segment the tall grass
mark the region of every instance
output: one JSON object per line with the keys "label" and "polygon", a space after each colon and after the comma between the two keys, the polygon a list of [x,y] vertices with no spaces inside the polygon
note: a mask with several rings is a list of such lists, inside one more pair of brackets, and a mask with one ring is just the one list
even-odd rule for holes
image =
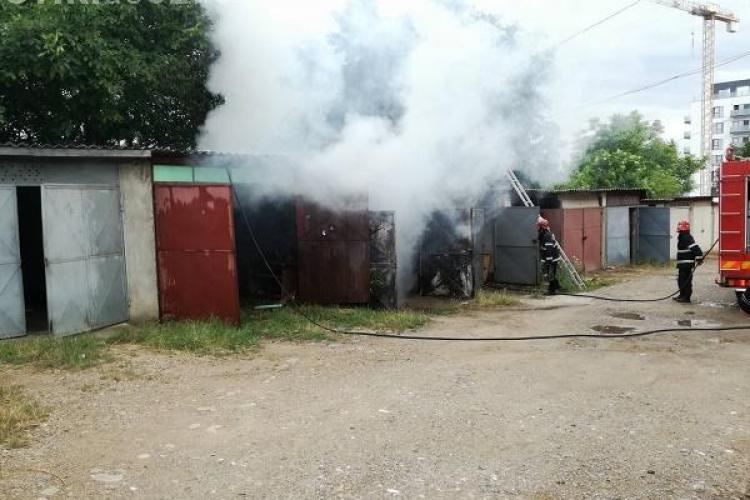
{"label": "tall grass", "polygon": [[109,359],[103,348],[106,347],[106,340],[94,335],[81,335],[79,336],[60,339],[52,337],[41,337],[26,339],[0,341],[0,364],[23,365],[29,364],[43,368],[86,369]]}
{"label": "tall grass", "polygon": [[40,423],[47,417],[48,413],[47,409],[25,394],[19,387],[0,384],[0,447],[11,448],[18,448],[28,444],[27,430],[31,427]]}

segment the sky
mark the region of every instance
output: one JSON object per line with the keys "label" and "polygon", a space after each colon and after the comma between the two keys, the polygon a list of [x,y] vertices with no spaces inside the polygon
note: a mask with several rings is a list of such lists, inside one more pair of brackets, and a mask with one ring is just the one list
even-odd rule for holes
{"label": "sky", "polygon": [[[586,105],[635,88],[701,67],[702,35],[702,20],[683,11],[643,0],[639,4],[558,48],[549,89],[550,107],[566,138],[570,138],[593,117],[606,117],[612,114],[638,110],[651,119],[660,119],[665,124],[667,137],[679,141],[685,129],[683,118],[690,113],[690,103],[700,97],[701,74],[675,81],[641,93],[593,106]],[[591,0],[569,1],[530,0],[518,1],[496,0],[476,0],[477,5],[515,20],[529,33],[539,37],[540,44],[553,44],[630,4],[633,0]],[[717,24],[717,62],[750,50],[750,0],[722,0],[720,4],[740,17],[739,33],[727,33],[724,24]],[[716,70],[716,81],[750,78],[750,56]]]}
{"label": "sky", "polygon": [[[601,104],[592,104],[620,93],[688,71],[701,68],[702,20],[683,11],[646,0],[641,0],[637,5],[557,48],[550,78],[545,86],[550,115],[559,126],[563,143],[562,156],[569,156],[575,136],[586,127],[591,117],[605,118],[615,113],[627,113],[636,109],[651,120],[660,119],[664,124],[666,137],[680,143],[685,127],[683,120],[690,112],[691,102],[700,98],[701,74],[684,78],[647,91]],[[498,15],[503,21],[517,23],[523,36],[531,40],[529,44],[543,50],[630,4],[634,0],[438,0],[440,1],[473,3],[478,9]],[[313,2],[294,2],[295,9],[285,8],[285,2],[279,2],[279,15],[287,17],[300,34],[324,30],[331,22],[330,12],[346,4],[348,0],[317,0]],[[738,33],[727,33],[724,24],[717,24],[717,62],[750,50],[750,0],[721,0],[721,6],[736,13],[741,19]],[[750,56],[716,70],[716,81],[750,78]],[[400,0],[379,0],[382,11],[397,16],[406,11],[418,11],[420,2],[404,2]]]}

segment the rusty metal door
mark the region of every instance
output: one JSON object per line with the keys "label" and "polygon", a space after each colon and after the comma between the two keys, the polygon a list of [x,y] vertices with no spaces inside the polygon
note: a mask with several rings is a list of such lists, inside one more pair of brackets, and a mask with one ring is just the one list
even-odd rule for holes
{"label": "rusty metal door", "polygon": [[0,186],[0,339],[12,338],[22,336],[26,333],[23,285],[19,239],[18,213],[15,186]]}
{"label": "rusty metal door", "polygon": [[587,208],[583,210],[583,261],[585,272],[593,271],[601,269],[602,261],[602,209],[598,208]]}
{"label": "rusty metal door", "polygon": [[502,210],[496,218],[494,227],[495,263],[495,282],[502,283],[528,285],[537,285],[539,281],[539,260],[538,235],[536,224],[539,214],[539,208],[512,207]]}
{"label": "rusty metal door", "polygon": [[220,185],[164,184],[158,182],[154,187],[160,306],[161,317],[165,319],[187,319],[200,320],[214,317],[237,325],[240,320],[240,310],[235,251],[235,242],[232,195],[230,186]]}
{"label": "rusty metal door", "polygon": [[122,322],[128,319],[124,250],[119,193],[118,188],[44,185],[42,193],[43,234],[46,274],[48,313],[51,331],[59,336],[72,334]]}
{"label": "rusty metal door", "polygon": [[302,200],[298,200],[297,207],[298,263],[299,297],[302,301],[327,304],[367,304],[370,300],[370,243],[369,216],[367,210],[367,199],[363,198],[347,202],[348,209],[336,212]]}

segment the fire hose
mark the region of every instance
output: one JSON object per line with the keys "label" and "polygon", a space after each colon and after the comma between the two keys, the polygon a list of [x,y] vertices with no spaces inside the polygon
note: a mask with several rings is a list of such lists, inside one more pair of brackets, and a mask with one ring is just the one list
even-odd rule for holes
{"label": "fire hose", "polygon": [[[669,295],[662,297],[645,299],[625,298],[619,298],[602,296],[583,293],[557,293],[557,295],[581,298],[586,298],[595,300],[615,302],[640,303],[658,302],[668,300],[678,295],[681,291],[677,290],[677,291]],[[712,253],[719,241],[717,239],[703,257],[704,259]],[[526,291],[518,288],[500,287],[504,289],[515,291]],[[692,279],[698,266],[694,266],[691,272],[691,279]]]}
{"label": "fire hose", "polygon": [[645,331],[615,334],[593,334],[579,333],[510,337],[505,336],[491,337],[424,336],[419,335],[354,331],[339,329],[324,325],[312,318],[303,311],[296,302],[296,297],[290,294],[276,274],[267,259],[257,239],[255,232],[242,204],[231,176],[231,170],[227,168],[228,177],[242,220],[259,255],[265,266],[284,295],[290,299],[290,309],[311,324],[327,332],[340,335],[382,338],[404,340],[435,341],[486,342],[521,342],[543,340],[553,340],[583,338],[602,339],[610,339],[643,337],[667,333],[686,332],[717,332],[750,331],[750,325],[740,325],[710,328],[704,327],[686,327],[655,329]]}

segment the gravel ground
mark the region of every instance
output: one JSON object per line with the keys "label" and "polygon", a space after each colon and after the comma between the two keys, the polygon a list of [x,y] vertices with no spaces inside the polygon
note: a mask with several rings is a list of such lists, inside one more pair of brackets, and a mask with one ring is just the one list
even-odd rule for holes
{"label": "gravel ground", "polygon": [[[58,372],[0,368],[0,376],[23,385],[54,410],[47,424],[35,430],[31,448],[0,452],[0,498],[383,498],[750,498],[750,332],[733,333],[686,333],[622,340],[595,339],[520,343],[436,343],[366,339],[305,345],[273,344],[248,357],[216,360],[122,349],[118,363],[83,372]],[[706,265],[696,279],[697,305],[608,303],[562,297],[525,302],[528,311],[473,312],[467,315],[439,318],[421,332],[427,335],[512,335],[592,332],[591,326],[616,326],[643,329],[673,326],[679,321],[708,327],[750,322],[733,305],[733,293],[713,286],[713,269]],[[669,273],[659,271],[600,292],[620,296],[663,295],[675,286]]]}

